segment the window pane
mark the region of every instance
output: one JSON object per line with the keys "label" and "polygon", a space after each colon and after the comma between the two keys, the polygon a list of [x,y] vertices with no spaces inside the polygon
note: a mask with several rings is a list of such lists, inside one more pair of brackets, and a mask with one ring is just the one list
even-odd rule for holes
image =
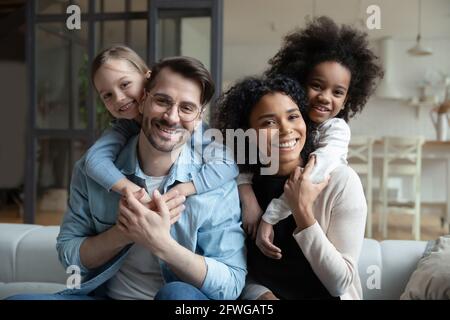
{"label": "window pane", "polygon": [[129,42],[130,47],[137,52],[144,61],[146,61],[147,55],[147,20],[133,20],[129,22],[130,24],[128,36]]}
{"label": "window pane", "polygon": [[60,139],[42,139],[38,141],[37,154],[37,206],[36,223],[51,224],[59,224],[62,217],[67,207],[68,192],[71,174],[74,164],[82,155],[87,149],[86,142],[77,140],[73,141]]}
{"label": "window pane", "polygon": [[77,0],[73,1],[67,0],[36,0],[36,14],[66,14],[67,7],[73,4],[78,5],[80,8],[82,13],[88,13],[88,0]]}
{"label": "window pane", "polygon": [[115,1],[107,0],[97,0],[97,11],[101,13],[122,12],[124,12],[126,7],[125,4],[125,0],[113,0]]}
{"label": "window pane", "polygon": [[201,61],[205,65],[208,70],[210,70],[211,44],[211,17],[186,17],[181,19],[181,55],[194,57]]}
{"label": "window pane", "polygon": [[74,52],[72,55],[73,77],[72,86],[73,84],[72,91],[75,93],[72,97],[73,101],[72,106],[72,123],[74,128],[79,129],[83,129],[87,128],[88,119],[87,115],[88,101],[88,93],[91,85],[90,72],[90,67],[88,59],[88,23],[82,23],[82,28],[80,34],[80,43],[85,44],[82,46],[78,45],[73,47]]}
{"label": "window pane", "polygon": [[180,18],[159,18],[158,21],[158,36],[159,42],[157,45],[158,53],[157,60],[167,57],[180,55],[180,45],[179,34]]}
{"label": "window pane", "polygon": [[148,10],[148,0],[132,0],[131,3],[131,11],[136,12],[147,12]]}
{"label": "window pane", "polygon": [[86,110],[87,92],[89,83],[87,55],[87,39],[88,27],[86,23],[82,24],[81,30],[68,31],[63,23],[43,23],[36,26],[36,82],[37,98],[36,123],[38,128],[51,129],[86,128],[87,124]]}
{"label": "window pane", "polygon": [[98,39],[96,52],[102,51],[101,50],[116,44],[125,44],[125,21],[102,21],[96,23],[96,34],[97,34],[96,38]]}
{"label": "window pane", "polygon": [[96,0],[96,12],[101,13],[110,13],[127,12],[127,2],[129,2],[128,7],[128,12],[146,12],[148,9],[148,0]]}
{"label": "window pane", "polygon": [[165,10],[161,10],[158,22],[158,54],[157,59],[177,55],[182,55],[194,57],[203,62],[208,69],[210,69],[211,41],[211,18],[202,16],[192,16],[193,12],[187,10],[185,14],[182,10],[178,14]]}
{"label": "window pane", "polygon": [[102,21],[96,23],[96,29],[98,42],[96,50],[98,52],[103,49],[118,44],[124,44],[131,47],[134,50],[145,60],[147,52],[147,20],[128,20],[122,21]]}

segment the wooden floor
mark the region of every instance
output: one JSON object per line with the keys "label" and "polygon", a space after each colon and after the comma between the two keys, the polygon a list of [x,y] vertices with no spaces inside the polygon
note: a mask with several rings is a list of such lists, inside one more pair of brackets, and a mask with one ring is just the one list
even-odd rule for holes
{"label": "wooden floor", "polygon": [[[412,228],[413,216],[406,214],[390,214],[388,220],[388,235],[386,239],[399,240],[414,240],[412,232]],[[434,240],[443,235],[449,234],[448,224],[445,224],[442,228],[441,223],[440,214],[423,214],[421,218],[421,240]],[[379,222],[379,214],[374,213],[373,218],[373,223],[372,234],[374,239],[380,240],[384,240],[381,234],[378,230]]]}
{"label": "wooden floor", "polygon": [[[388,239],[413,240],[413,236],[411,230],[412,216],[401,214],[393,214],[389,216]],[[440,217],[436,214],[423,214],[421,221],[421,240],[433,240],[445,234],[449,234],[448,225],[441,227]],[[62,219],[62,213],[50,212],[38,212],[36,215],[36,224],[43,225],[59,225]],[[18,208],[13,206],[1,209],[0,211],[0,223],[22,223]],[[378,215],[376,212],[373,217],[373,238],[379,240],[384,240],[378,230]]]}
{"label": "wooden floor", "polygon": [[[43,225],[47,226],[54,225],[60,225],[62,218],[63,213],[59,212],[37,212],[35,219],[35,223],[39,225]],[[8,206],[8,207],[0,209],[0,223],[23,223],[23,219],[20,214],[18,207],[12,206]]]}

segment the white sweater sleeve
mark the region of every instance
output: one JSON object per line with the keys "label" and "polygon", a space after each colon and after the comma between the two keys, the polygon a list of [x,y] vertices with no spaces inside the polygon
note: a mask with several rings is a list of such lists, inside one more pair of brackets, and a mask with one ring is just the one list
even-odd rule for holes
{"label": "white sweater sleeve", "polygon": [[350,141],[351,133],[349,126],[343,119],[333,118],[319,126],[318,130],[319,138],[317,144],[316,149],[313,153],[316,157],[316,162],[310,177],[313,183],[319,183],[325,180],[326,177],[340,165],[347,164],[348,145]]}
{"label": "white sweater sleeve", "polygon": [[283,193],[280,198],[276,198],[271,201],[264,214],[262,217],[263,220],[268,223],[272,225],[276,224],[280,221],[286,218],[292,213],[288,204],[284,193]]}
{"label": "white sweater sleeve", "polygon": [[264,286],[259,284],[252,279],[251,276],[247,275],[245,286],[241,294],[240,299],[247,300],[255,300],[261,296],[263,294],[270,291],[271,290]]}
{"label": "white sweater sleeve", "polygon": [[[293,235],[312,268],[315,273],[333,297],[343,295],[358,275],[358,269],[357,264],[362,246],[364,237],[365,222],[367,211],[367,207],[361,183],[356,173],[352,170],[346,167],[348,173],[346,181],[342,181],[344,187],[329,191],[330,196],[323,199],[325,201],[332,204],[330,221],[325,234],[318,222],[307,228]],[[343,190],[335,197],[331,195],[338,193],[341,188]],[[338,176],[333,178],[346,178]]]}
{"label": "white sweater sleeve", "polygon": [[237,178],[237,184],[238,186],[242,184],[252,184],[253,174],[251,173],[240,173]]}

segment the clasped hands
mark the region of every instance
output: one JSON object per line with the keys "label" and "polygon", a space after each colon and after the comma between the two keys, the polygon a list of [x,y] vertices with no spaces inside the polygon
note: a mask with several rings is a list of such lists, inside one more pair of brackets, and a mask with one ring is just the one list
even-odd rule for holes
{"label": "clasped hands", "polygon": [[157,190],[154,191],[151,198],[144,189],[140,189],[138,192],[134,193],[127,191],[120,201],[119,206],[119,211],[116,224],[118,228],[123,234],[127,238],[132,242],[139,244],[151,250],[155,255],[159,251],[172,239],[170,235],[170,226],[179,220],[185,208],[184,204],[185,196],[181,195],[175,190],[171,190],[163,195]]}

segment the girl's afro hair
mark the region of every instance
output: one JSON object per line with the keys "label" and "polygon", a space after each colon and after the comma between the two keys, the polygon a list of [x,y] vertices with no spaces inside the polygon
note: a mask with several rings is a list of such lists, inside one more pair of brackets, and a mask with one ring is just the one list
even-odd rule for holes
{"label": "girl's afro hair", "polygon": [[369,48],[367,34],[347,25],[338,26],[332,19],[323,16],[313,20],[303,29],[297,29],[286,36],[280,50],[273,58],[269,60],[270,68],[265,72],[266,76],[272,77],[278,74],[286,75],[299,81],[301,85],[305,87],[309,74],[317,64],[327,61],[335,61],[346,67],[351,73],[351,79],[346,106],[337,116],[347,121],[357,113],[362,110],[368,99],[375,89],[377,84],[377,79],[383,77],[383,71],[377,62],[378,58]]}

